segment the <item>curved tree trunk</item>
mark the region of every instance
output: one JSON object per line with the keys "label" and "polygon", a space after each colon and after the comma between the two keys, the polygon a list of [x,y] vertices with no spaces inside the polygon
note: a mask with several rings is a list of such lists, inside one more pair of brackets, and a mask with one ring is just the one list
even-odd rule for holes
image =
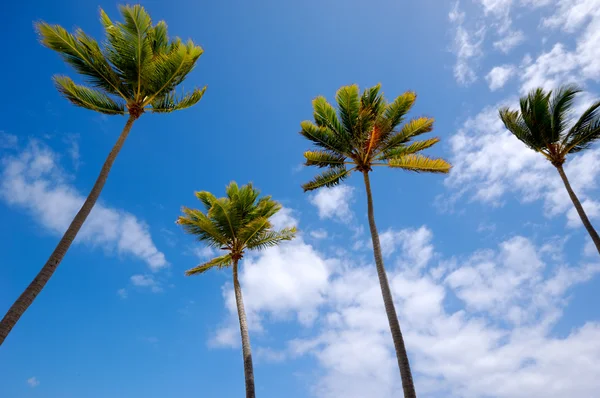
{"label": "curved tree trunk", "polygon": [[600,237],[597,232],[592,225],[587,216],[578,198],[572,189],[567,177],[561,164],[556,167],[562,179],[566,189],[580,217],[582,222],[590,236],[597,249],[600,255]]}
{"label": "curved tree trunk", "polygon": [[241,289],[238,278],[238,260],[234,260],[233,269],[233,278],[235,295],[238,315],[242,342],[242,347],[244,363],[245,384],[246,390],[246,398],[255,398],[255,390],[253,368],[251,349],[246,316]]}
{"label": "curved tree trunk", "polygon": [[405,398],[416,398],[416,394],[408,357],[394,304],[383,262],[378,232],[375,222],[371,188],[368,171],[363,172],[368,204],[368,217],[373,246],[374,256],[385,308],[388,319],[396,353]]}
{"label": "curved tree trunk", "polygon": [[61,239],[48,260],[41,270],[30,284],[10,308],[0,323],[0,345],[2,344],[12,329],[47,283],[62,260],[84,223],[96,202],[104,186],[112,166],[126,139],[136,118],[135,116],[130,116],[120,136],[108,156],[94,185],[87,198]]}

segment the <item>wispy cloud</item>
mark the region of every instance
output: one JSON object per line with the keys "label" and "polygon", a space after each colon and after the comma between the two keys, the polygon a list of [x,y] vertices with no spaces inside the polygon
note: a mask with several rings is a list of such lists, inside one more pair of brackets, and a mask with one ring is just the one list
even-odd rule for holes
{"label": "wispy cloud", "polygon": [[153,275],[149,274],[141,275],[143,274],[137,274],[131,276],[130,280],[133,285],[137,287],[146,288],[150,289],[154,293],[159,293],[163,291],[161,284],[157,281]]}
{"label": "wispy cloud", "polygon": [[481,27],[474,29],[466,29],[465,22],[466,13],[460,10],[460,4],[457,0],[448,17],[454,31],[454,37],[452,46],[452,50],[456,56],[456,62],[454,68],[454,75],[458,83],[465,85],[472,83],[478,78],[475,69],[476,62],[483,55],[482,46],[485,36],[485,28]]}
{"label": "wispy cloud", "polygon": [[[9,205],[25,210],[43,227],[49,232],[55,235],[61,235],[66,229],[86,198],[70,183],[73,177],[67,174],[60,168],[58,155],[47,146],[37,141],[31,141],[27,147],[15,156],[5,156],[2,160],[2,170],[0,176],[0,199]],[[109,207],[102,203],[97,203],[75,241],[104,248],[109,253],[114,251],[136,257],[146,262],[152,271],[156,271],[168,265],[163,253],[158,250],[152,240],[148,226],[133,215],[125,211]]]}
{"label": "wispy cloud", "polygon": [[27,378],[27,383],[31,388],[35,388],[35,387],[39,386],[40,382],[39,381],[36,377],[32,377],[28,379]]}
{"label": "wispy cloud", "polygon": [[508,81],[512,77],[513,77],[516,71],[515,67],[512,65],[504,65],[495,67],[490,71],[486,77],[489,87],[491,91],[495,91],[503,87]]}
{"label": "wispy cloud", "polygon": [[347,185],[339,185],[331,188],[324,188],[319,190],[309,198],[310,203],[317,207],[319,216],[322,219],[332,219],[346,223],[352,222],[353,217],[353,213],[350,207],[354,196],[354,188]]}

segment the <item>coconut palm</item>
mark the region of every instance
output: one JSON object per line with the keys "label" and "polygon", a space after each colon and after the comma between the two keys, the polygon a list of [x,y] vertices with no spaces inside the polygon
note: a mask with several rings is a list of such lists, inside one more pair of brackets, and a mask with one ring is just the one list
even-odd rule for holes
{"label": "coconut palm", "polygon": [[600,254],[600,237],[589,220],[579,200],[571,186],[563,168],[567,155],[579,152],[590,147],[592,143],[600,138],[600,101],[596,102],[584,111],[577,121],[569,127],[570,115],[573,109],[573,102],[576,96],[581,91],[576,85],[565,85],[554,91],[546,91],[541,88],[534,89],[526,96],[520,98],[520,110],[512,110],[506,107],[499,110],[500,117],[506,128],[527,146],[533,150],[542,154],[557,170],[574,205],[585,227]]}
{"label": "coconut palm", "polygon": [[369,173],[377,166],[396,168],[417,172],[447,173],[451,167],[449,163],[442,159],[433,159],[419,153],[439,142],[438,138],[416,141],[412,141],[416,136],[432,131],[433,119],[426,117],[415,118],[402,125],[417,96],[414,92],[407,92],[399,96],[392,103],[387,103],[380,91],[380,85],[367,89],[360,95],[358,85],[341,87],[336,94],[337,112],[322,95],[313,101],[315,123],[305,121],[301,123],[301,134],[316,146],[316,150],[311,150],[304,153],[306,165],[327,169],[303,186],[305,192],[324,187],[332,187],[349,177],[354,170],[363,174],[367,197],[369,222],[376,266],[390,328],[394,344],[405,397],[416,397],[408,358],[387,277],[382,256],[379,237],[375,222]]}
{"label": "coconut palm", "polygon": [[90,193],[43,268],[9,310],[0,323],[0,345],[20,318],[41,291],[57,268],[95,204],[107,179],[109,172],[135,121],[145,112],[166,113],[187,108],[197,103],[204,94],[205,88],[198,88],[178,96],[175,89],[194,67],[203,50],[191,41],[184,43],[178,38],[169,40],[166,22],[160,21],[155,26],[142,6],[120,6],[124,23],[112,22],[105,12],[100,10],[102,23],[106,34],[106,41],[101,44],[78,28],[72,35],[60,26],[42,22],[35,24],[42,44],[55,51],[87,81],[88,85],[78,85],[68,76],[54,76],[54,82],[59,92],[74,105],[109,115],[128,115],[127,121],[116,143],[109,154]]}
{"label": "coconut palm", "polygon": [[226,197],[218,198],[208,192],[197,192],[196,196],[203,204],[205,211],[183,208],[184,215],[179,217],[177,222],[188,233],[193,235],[200,241],[212,248],[225,251],[224,254],[187,271],[186,276],[201,274],[214,268],[232,267],[234,288],[241,335],[245,378],[246,398],[255,398],[255,390],[253,368],[249,335],[241,288],[238,278],[238,264],[247,250],[259,250],[269,248],[294,238],[296,232],[296,228],[286,228],[278,231],[274,229],[269,219],[281,209],[281,205],[267,196],[259,197],[260,192],[250,184],[240,187],[233,181],[226,187]]}

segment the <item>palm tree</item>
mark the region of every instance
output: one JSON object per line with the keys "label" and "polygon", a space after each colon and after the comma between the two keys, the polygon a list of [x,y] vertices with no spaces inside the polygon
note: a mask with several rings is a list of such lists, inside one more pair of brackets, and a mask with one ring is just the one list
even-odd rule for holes
{"label": "palm tree", "polygon": [[545,91],[541,88],[534,89],[526,96],[520,98],[520,110],[512,110],[506,107],[499,110],[500,117],[507,129],[526,145],[533,150],[542,154],[557,170],[574,205],[585,227],[600,254],[600,237],[589,220],[578,198],[572,189],[568,179],[563,168],[567,155],[579,152],[590,147],[594,141],[600,138],[600,101],[594,102],[569,129],[569,121],[574,99],[581,90],[576,85],[565,85],[554,91]]}
{"label": "palm tree", "polygon": [[387,103],[380,91],[380,84],[365,90],[361,97],[357,84],[340,88],[337,92],[336,97],[338,112],[321,95],[313,101],[315,123],[305,121],[301,123],[301,134],[313,143],[318,149],[304,152],[307,166],[314,166],[327,169],[310,182],[303,185],[304,192],[324,187],[332,187],[349,177],[354,170],[363,173],[368,205],[368,215],[377,272],[398,362],[405,397],[416,397],[416,395],[408,358],[383,262],[379,237],[375,222],[369,174],[374,166],[383,166],[419,172],[447,173],[451,167],[445,160],[426,157],[419,152],[434,145],[440,140],[436,138],[412,142],[413,137],[432,131],[433,119],[425,117],[413,119],[400,127],[416,98],[416,93],[407,92],[399,96],[391,103]]}
{"label": "palm tree", "polygon": [[177,223],[182,226],[187,233],[196,236],[198,240],[215,249],[222,250],[227,253],[185,272],[187,276],[201,274],[213,268],[233,267],[233,282],[241,334],[245,376],[246,398],[255,398],[255,392],[253,368],[249,335],[241,288],[238,278],[238,264],[247,250],[259,250],[268,248],[295,238],[296,228],[286,228],[278,231],[274,230],[269,219],[283,207],[277,202],[272,200],[270,196],[264,196],[259,199],[260,192],[250,184],[240,187],[235,182],[231,182],[226,189],[226,197],[216,198],[213,194],[204,191],[195,193],[197,197],[202,203],[206,211],[204,214],[201,210],[183,208],[184,215],[178,218]]}
{"label": "palm tree", "polygon": [[166,113],[187,108],[197,103],[203,96],[205,88],[197,88],[188,93],[176,95],[176,88],[194,67],[204,50],[190,41],[183,43],[179,38],[169,40],[166,23],[161,21],[154,25],[143,7],[137,5],[119,7],[125,23],[113,23],[104,11],[100,10],[102,23],[106,33],[106,42],[100,46],[98,42],[78,28],[73,35],[60,26],[39,22],[36,26],[42,44],[55,51],[88,82],[89,86],[76,84],[71,78],[64,76],[54,76],[54,82],[59,92],[74,105],[109,115],[130,115],[116,143],[109,154],[90,193],[43,268],[11,307],[0,323],[0,345],[49,280],[62,260],[100,195],[112,166],[134,123],[145,112]]}

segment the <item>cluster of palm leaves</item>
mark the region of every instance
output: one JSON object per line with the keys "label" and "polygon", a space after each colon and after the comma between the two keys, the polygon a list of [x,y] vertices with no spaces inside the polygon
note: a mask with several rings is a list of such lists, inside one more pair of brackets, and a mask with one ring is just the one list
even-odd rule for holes
{"label": "cluster of palm leaves", "polygon": [[[11,307],[0,323],[0,345],[47,283],[62,260],[100,195],[113,164],[136,120],[146,112],[163,113],[189,108],[200,101],[207,87],[197,88],[187,93],[177,93],[176,89],[193,69],[204,50],[192,42],[169,38],[165,21],[154,24],[142,6],[120,7],[124,22],[114,22],[101,10],[101,20],[107,39],[101,44],[80,30],[70,33],[61,27],[41,22],[36,25],[43,45],[55,51],[89,84],[80,86],[67,76],[55,76],[54,81],[59,92],[74,105],[109,115],[128,115],[127,121],[86,200],[40,272]],[[407,92],[387,103],[379,85],[360,91],[356,84],[340,88],[336,95],[336,108],[321,96],[313,100],[314,120],[301,122],[301,134],[315,146],[304,153],[306,165],[324,169],[313,180],[303,185],[305,191],[335,186],[355,172],[362,172],[367,198],[369,224],[377,273],[397,359],[405,397],[416,397],[409,361],[382,257],[380,241],[375,221],[373,199],[369,175],[377,165],[417,172],[448,173],[452,166],[443,159],[427,157],[421,153],[439,142],[438,138],[417,139],[433,130],[434,119],[426,117],[405,120],[416,99],[416,93]],[[218,198],[206,191],[195,193],[205,210],[185,208],[177,223],[200,242],[224,253],[187,271],[186,275],[201,274],[213,268],[232,268],[233,282],[241,334],[247,398],[255,398],[254,374],[248,329],[238,271],[239,262],[248,250],[261,250],[294,239],[296,228],[274,229],[271,219],[282,206],[249,184],[241,186],[233,182],[226,187],[226,197]],[[600,100],[589,107],[574,124],[569,123],[574,99],[580,90],[574,86],[565,86],[553,92],[536,89],[520,100],[520,110],[500,109],[500,117],[508,130],[529,147],[545,156],[556,168],[584,225],[600,253],[600,239],[570,185],[563,168],[567,155],[586,149],[600,137]]]}

